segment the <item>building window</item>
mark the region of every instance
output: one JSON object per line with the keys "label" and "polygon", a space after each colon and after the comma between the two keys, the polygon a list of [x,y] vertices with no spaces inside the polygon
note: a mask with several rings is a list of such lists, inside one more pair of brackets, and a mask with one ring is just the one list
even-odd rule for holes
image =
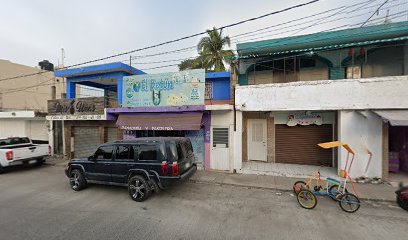
{"label": "building window", "polygon": [[357,79],[361,78],[361,67],[359,66],[350,66],[346,68],[346,78],[349,79]]}
{"label": "building window", "polygon": [[213,83],[211,82],[205,82],[205,100],[212,100],[213,98]]}
{"label": "building window", "polygon": [[229,142],[229,129],[227,128],[213,128],[213,147],[223,147],[228,148]]}

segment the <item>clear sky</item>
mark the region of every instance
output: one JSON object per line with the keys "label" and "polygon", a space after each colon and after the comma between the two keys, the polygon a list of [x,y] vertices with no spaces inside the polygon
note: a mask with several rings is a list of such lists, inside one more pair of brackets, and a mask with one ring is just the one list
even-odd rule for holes
{"label": "clear sky", "polygon": [[[61,61],[61,47],[65,49],[65,66],[147,46],[199,32],[214,26],[218,27],[278,10],[311,0],[172,0],[85,0],[2,0],[0,10],[0,59],[7,59],[17,63],[34,66],[40,61],[46,59],[56,64]],[[341,9],[279,27],[272,28],[267,32],[239,39],[235,38],[231,47],[235,48],[236,41],[250,41],[310,33],[362,22],[369,17],[384,0],[342,0],[322,0],[311,5],[225,30],[225,34],[231,36],[282,23],[345,5],[350,5],[363,2],[368,3],[348,8],[340,13],[336,13]],[[132,65],[140,69],[152,68],[179,63],[177,61],[158,63],[151,62],[175,60],[195,56],[197,51],[193,49],[189,51],[132,60]],[[391,16],[398,13],[392,21],[407,21],[408,0],[390,0],[373,19],[384,17],[388,8]],[[160,47],[131,55],[145,55],[193,46],[199,41],[199,37]],[[177,66],[146,70],[150,73],[156,72],[177,71]],[[123,56],[108,61],[121,61],[128,60],[130,56]],[[303,27],[305,30],[295,30]]]}

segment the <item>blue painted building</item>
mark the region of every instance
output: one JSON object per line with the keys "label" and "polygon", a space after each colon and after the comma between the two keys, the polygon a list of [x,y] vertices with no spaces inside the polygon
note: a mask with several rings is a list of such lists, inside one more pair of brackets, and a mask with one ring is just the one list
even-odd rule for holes
{"label": "blue painted building", "polygon": [[[147,74],[142,71],[120,62],[55,71],[55,76],[66,78],[67,99],[56,101],[49,100],[49,111],[55,111],[56,104],[60,107],[71,104],[71,112],[50,116],[49,120],[62,120],[64,124],[64,130],[65,154],[71,157],[87,156],[93,153],[99,144],[119,139],[146,136],[185,136],[191,139],[197,156],[197,160],[204,169],[230,170],[231,141],[233,117],[231,94],[231,74],[227,72],[217,72],[205,73],[205,93],[201,93],[203,98],[203,105],[192,105],[153,107],[122,107],[123,100],[124,78],[128,76]],[[167,121],[169,127],[162,130],[133,130],[125,130],[117,128],[124,119],[137,127],[146,129],[153,124]],[[89,92],[88,87],[99,90],[100,95],[96,97],[88,97],[85,93]],[[82,108],[86,110],[81,112]]]}
{"label": "blue painted building", "polygon": [[97,88],[104,90],[115,92],[117,93],[117,101],[120,106],[121,102],[123,78],[124,76],[145,74],[144,72],[128,65],[124,64],[120,62],[115,62],[113,63],[103,64],[70,69],[55,71],[55,77],[61,77],[66,78],[66,98],[71,99],[76,98],[76,86],[80,85]]}

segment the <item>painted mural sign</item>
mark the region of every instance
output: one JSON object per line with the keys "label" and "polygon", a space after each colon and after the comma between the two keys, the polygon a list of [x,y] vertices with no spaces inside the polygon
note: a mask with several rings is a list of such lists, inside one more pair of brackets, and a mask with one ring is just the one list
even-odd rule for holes
{"label": "painted mural sign", "polygon": [[204,145],[204,131],[205,130],[201,129],[198,131],[186,131],[185,137],[188,137],[190,140],[192,144],[193,149],[196,160],[197,163],[202,165],[204,162],[204,156],[205,152]]}
{"label": "painted mural sign", "polygon": [[318,125],[322,125],[323,122],[321,114],[313,113],[306,111],[308,112],[294,114],[290,114],[288,117],[288,122],[285,124],[288,126],[305,125],[309,125],[313,124]]}
{"label": "painted mural sign", "polygon": [[205,81],[205,71],[202,69],[197,69],[178,72],[155,74],[137,75],[124,77],[122,96],[122,103],[124,107],[144,107],[175,106],[198,105],[204,105]]}

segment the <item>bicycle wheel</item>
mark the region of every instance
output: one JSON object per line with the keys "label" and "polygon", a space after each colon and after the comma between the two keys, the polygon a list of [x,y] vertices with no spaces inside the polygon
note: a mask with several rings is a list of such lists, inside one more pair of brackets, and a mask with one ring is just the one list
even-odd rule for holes
{"label": "bicycle wheel", "polygon": [[[343,194],[343,187],[340,188],[340,191],[339,189],[339,185],[333,185],[329,188],[328,193],[329,191],[329,195],[328,195],[332,200],[337,201],[336,196],[340,195],[338,194]],[[347,187],[345,190],[345,193],[348,193]]]}
{"label": "bicycle wheel", "polygon": [[353,213],[357,211],[360,207],[360,201],[354,194],[348,193],[344,193],[339,199],[339,204],[342,210],[349,213]]}
{"label": "bicycle wheel", "polygon": [[308,188],[306,187],[306,183],[303,181],[297,181],[293,186],[293,190],[296,196],[302,189],[304,189]]}
{"label": "bicycle wheel", "polygon": [[302,189],[297,195],[297,200],[299,204],[302,208],[309,209],[313,209],[317,204],[317,199],[315,195],[310,190]]}

